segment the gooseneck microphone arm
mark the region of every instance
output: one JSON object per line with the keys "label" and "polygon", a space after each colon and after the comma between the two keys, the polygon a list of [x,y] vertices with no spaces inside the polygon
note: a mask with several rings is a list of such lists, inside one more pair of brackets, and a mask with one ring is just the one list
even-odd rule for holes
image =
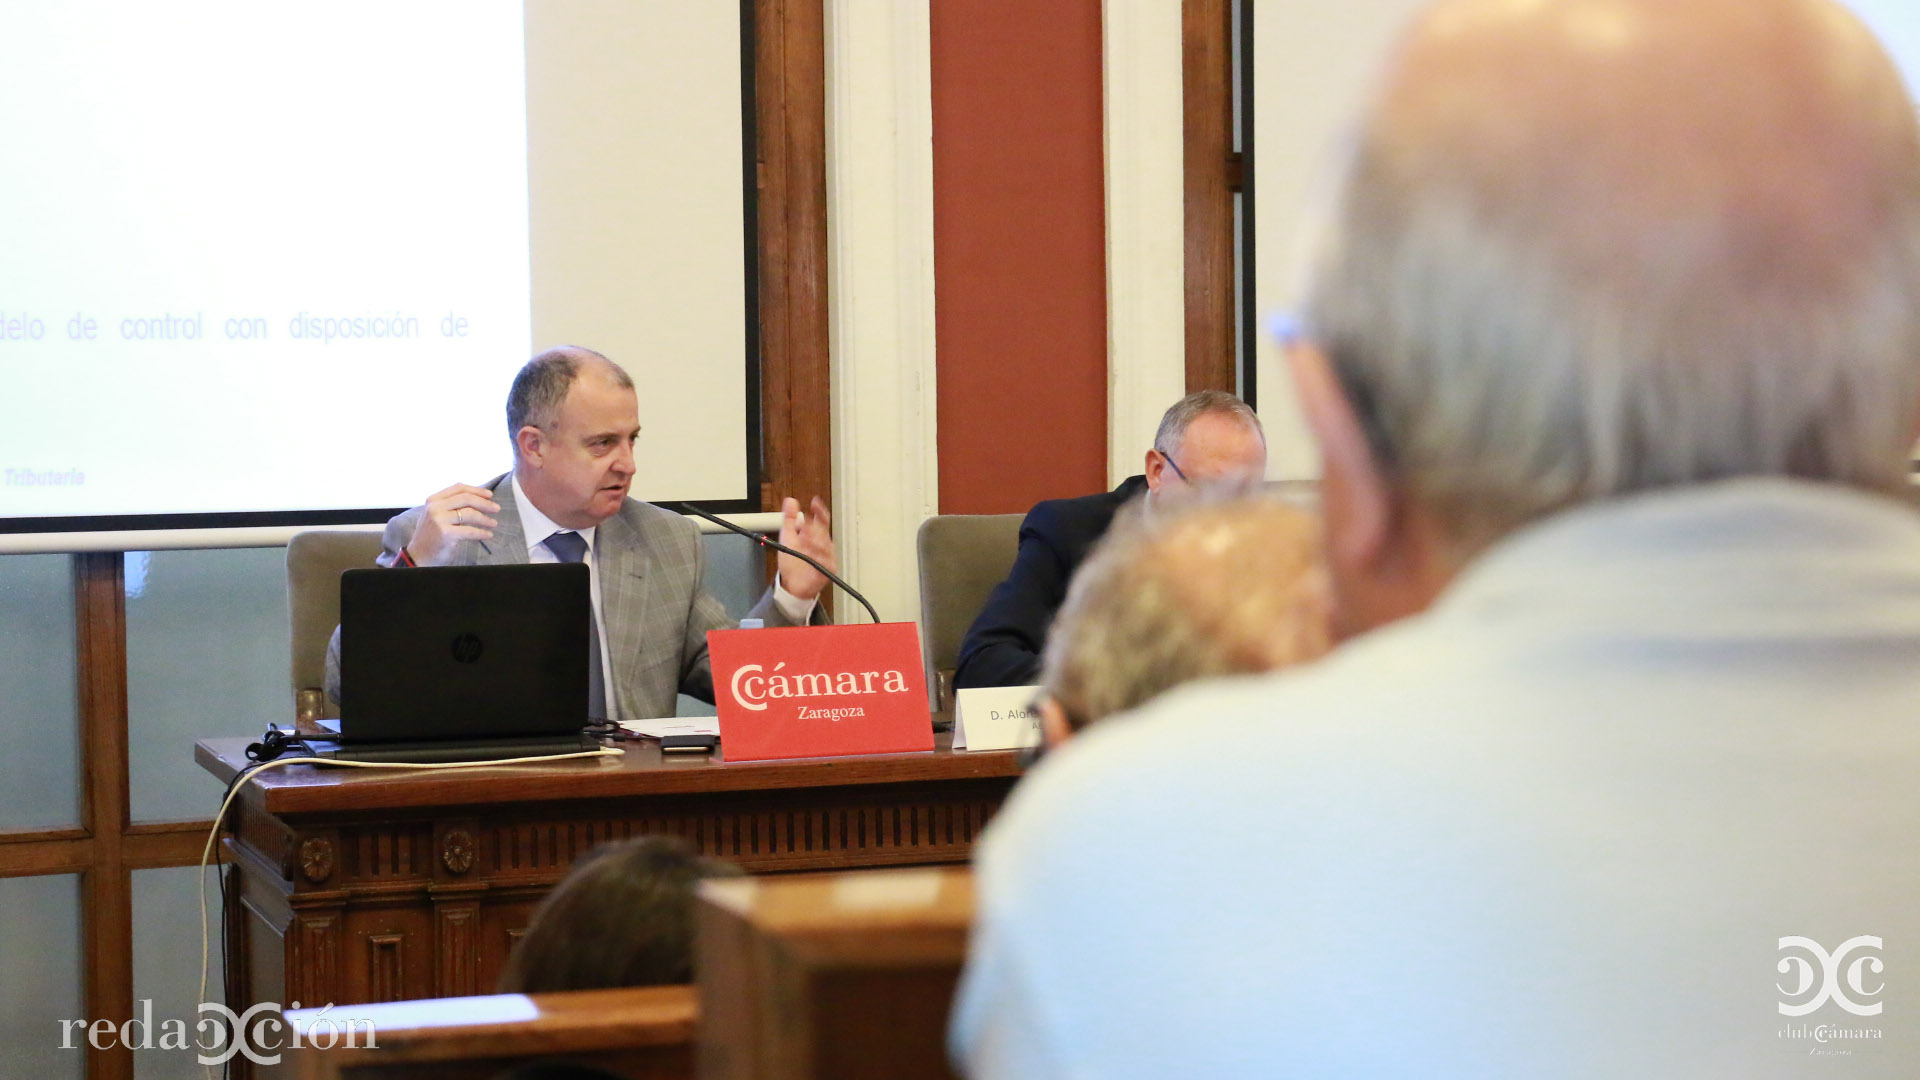
{"label": "gooseneck microphone arm", "polygon": [[689,503],[672,503],[680,512],[699,517],[718,525],[727,530],[746,537],[763,547],[796,557],[820,572],[844,592],[862,605],[876,625],[881,621],[876,611],[866,598],[843,579],[812,557],[760,534],[744,528]]}

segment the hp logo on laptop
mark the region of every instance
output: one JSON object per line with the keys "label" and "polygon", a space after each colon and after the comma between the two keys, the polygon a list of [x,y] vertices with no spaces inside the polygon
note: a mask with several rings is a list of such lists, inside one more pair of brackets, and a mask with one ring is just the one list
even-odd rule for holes
{"label": "hp logo on laptop", "polygon": [[484,652],[484,644],[476,634],[465,632],[454,637],[451,643],[451,655],[457,663],[469,664],[476,662]]}

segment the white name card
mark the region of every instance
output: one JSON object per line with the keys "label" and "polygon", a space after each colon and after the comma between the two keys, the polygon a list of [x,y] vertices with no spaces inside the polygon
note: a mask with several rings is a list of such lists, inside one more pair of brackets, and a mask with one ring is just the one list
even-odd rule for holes
{"label": "white name card", "polygon": [[1041,690],[1038,686],[963,689],[957,692],[953,749],[974,751],[1018,749],[1041,742],[1041,714],[1035,703]]}

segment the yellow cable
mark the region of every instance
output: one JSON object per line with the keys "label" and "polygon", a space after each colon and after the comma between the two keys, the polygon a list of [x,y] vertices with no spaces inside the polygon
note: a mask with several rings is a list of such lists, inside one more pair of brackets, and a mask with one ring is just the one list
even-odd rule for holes
{"label": "yellow cable", "polygon": [[[604,747],[596,750],[562,754],[452,763],[389,763],[331,759],[314,757],[295,757],[270,760],[255,767],[227,794],[216,814],[199,865],[200,924],[202,941],[199,994],[201,1002],[207,1001],[207,968],[210,957],[210,936],[205,885],[205,873],[224,818],[232,802],[246,785],[269,768],[303,763],[319,765],[377,769],[439,770],[527,764],[573,759],[621,756],[626,752],[618,747]],[[210,1065],[206,1070],[211,1077],[212,1070]]]}

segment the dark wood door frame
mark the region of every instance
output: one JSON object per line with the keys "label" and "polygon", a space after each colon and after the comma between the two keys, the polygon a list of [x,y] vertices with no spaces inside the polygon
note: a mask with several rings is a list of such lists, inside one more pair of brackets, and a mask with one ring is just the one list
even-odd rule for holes
{"label": "dark wood door frame", "polygon": [[1236,248],[1234,197],[1244,189],[1243,158],[1234,143],[1233,0],[1182,0],[1182,41],[1185,293],[1185,367],[1187,392],[1204,389],[1239,390],[1241,385],[1236,346]]}
{"label": "dark wood door frame", "polygon": [[756,0],[756,118],[759,172],[759,303],[762,350],[762,443],[765,460],[762,509],[778,510],[780,498],[791,495],[804,501],[816,494],[831,503],[830,388],[823,0]]}

